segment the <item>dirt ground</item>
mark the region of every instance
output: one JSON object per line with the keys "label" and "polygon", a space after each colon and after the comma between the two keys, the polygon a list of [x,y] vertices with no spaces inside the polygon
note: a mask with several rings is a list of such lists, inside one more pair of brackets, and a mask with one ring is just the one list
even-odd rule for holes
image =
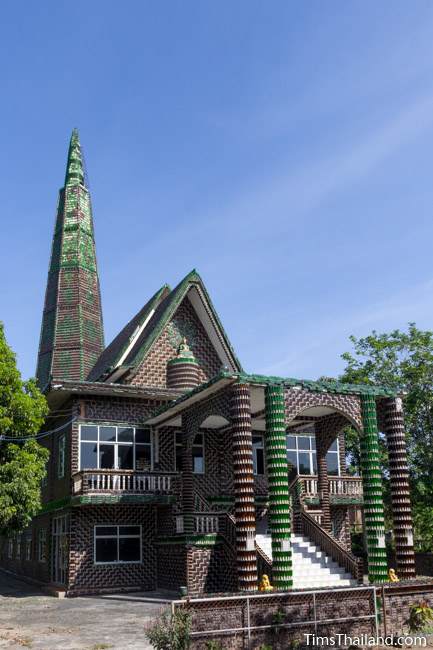
{"label": "dirt ground", "polygon": [[143,629],[145,623],[157,616],[166,605],[162,602],[146,602],[145,595],[127,595],[96,597],[59,599],[45,595],[38,589],[0,571],[0,648],[16,649],[31,648],[38,650],[145,650],[152,648],[145,639]]}

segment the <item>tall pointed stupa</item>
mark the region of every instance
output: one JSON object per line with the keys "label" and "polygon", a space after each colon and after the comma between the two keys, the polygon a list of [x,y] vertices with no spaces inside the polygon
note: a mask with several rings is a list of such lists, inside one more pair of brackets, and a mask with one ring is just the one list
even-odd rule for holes
{"label": "tall pointed stupa", "polygon": [[64,187],[60,190],[46,291],[41,331],[36,375],[41,389],[45,387],[51,379],[64,380],[84,380],[104,348],[103,324],[99,281],[96,259],[92,210],[89,190],[86,185],[82,155],[78,132],[75,128],[70,139]]}

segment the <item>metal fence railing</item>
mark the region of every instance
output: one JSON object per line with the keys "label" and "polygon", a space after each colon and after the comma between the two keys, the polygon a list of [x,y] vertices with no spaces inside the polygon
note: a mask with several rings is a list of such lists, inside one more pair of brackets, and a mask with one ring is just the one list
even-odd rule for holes
{"label": "metal fence railing", "polygon": [[[178,600],[172,602],[172,613],[178,608],[186,608],[191,614],[191,639],[203,637],[215,638],[240,635],[246,638],[249,649],[253,633],[289,629],[308,630],[316,635],[322,627],[355,623],[359,625],[360,621],[371,622],[370,632],[377,637],[379,621],[376,600],[375,586],[277,592],[272,592],[260,594],[207,597]],[[279,612],[279,618],[274,615]]]}

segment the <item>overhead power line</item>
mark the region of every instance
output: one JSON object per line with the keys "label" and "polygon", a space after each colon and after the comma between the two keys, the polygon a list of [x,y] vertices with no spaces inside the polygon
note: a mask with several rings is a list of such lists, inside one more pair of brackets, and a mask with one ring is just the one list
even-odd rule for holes
{"label": "overhead power line", "polygon": [[74,422],[77,418],[76,416],[62,425],[52,430],[39,433],[33,436],[15,437],[4,436],[0,436],[0,441],[14,442],[19,441],[26,441],[32,439],[39,439],[53,434],[65,428]]}

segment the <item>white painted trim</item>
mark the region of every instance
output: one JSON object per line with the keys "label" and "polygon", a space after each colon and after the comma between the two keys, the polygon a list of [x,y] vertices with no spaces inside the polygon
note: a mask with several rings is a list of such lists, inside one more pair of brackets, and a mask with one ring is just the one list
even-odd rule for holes
{"label": "white painted trim", "polygon": [[[316,458],[316,466],[317,464],[317,449],[312,449],[311,439],[315,439],[315,434],[290,431],[286,433],[286,441],[288,436],[296,437],[296,449],[289,448],[291,452],[295,452],[297,457],[297,464],[296,471],[298,475],[307,476],[318,476],[314,471],[313,456],[314,454]],[[310,474],[301,474],[299,471],[299,453],[302,452],[309,454],[310,468]],[[338,473],[337,475],[328,475],[330,479],[335,476],[336,478],[341,476],[340,456],[339,439],[337,435],[336,439],[337,443],[337,450],[328,450],[328,453],[332,453],[337,455]],[[310,449],[308,450],[299,448],[298,443],[298,438],[305,437],[310,438]],[[286,444],[286,451],[290,451],[287,447],[287,441]]]}
{"label": "white painted trim", "polygon": [[155,309],[152,309],[148,316],[142,324],[142,325],[136,328],[136,329],[130,337],[128,346],[116,364],[116,368],[122,365],[125,360],[134,346],[139,337],[155,313]]}
{"label": "white painted trim", "polygon": [[203,471],[199,472],[194,471],[194,457],[192,458],[193,462],[193,474],[198,475],[204,475],[206,471],[205,445],[205,433],[202,431],[197,431],[195,435],[201,435],[202,437],[202,443],[200,444],[194,444],[194,440],[191,449],[191,454],[194,447],[198,448],[199,446],[202,450],[203,466]]}
{"label": "white painted trim", "polygon": [[216,323],[212,319],[205,306],[205,297],[199,287],[194,285],[190,287],[186,294],[194,309],[217,353],[223,365],[228,367],[229,371],[237,372],[237,370],[224,341]]}

